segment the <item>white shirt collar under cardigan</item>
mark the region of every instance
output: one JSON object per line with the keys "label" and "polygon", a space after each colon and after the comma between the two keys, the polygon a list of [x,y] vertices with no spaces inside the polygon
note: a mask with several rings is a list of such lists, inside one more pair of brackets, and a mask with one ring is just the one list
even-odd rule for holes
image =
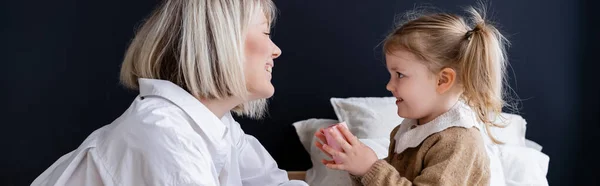
{"label": "white shirt collar under cardigan", "polygon": [[440,132],[451,127],[462,127],[467,128],[476,127],[481,130],[480,124],[471,108],[462,101],[458,101],[451,109],[427,123],[422,125],[417,125],[417,119],[404,119],[399,128],[398,131],[394,137],[395,143],[395,153],[400,153],[409,148],[417,147],[419,145],[428,137],[433,134]]}

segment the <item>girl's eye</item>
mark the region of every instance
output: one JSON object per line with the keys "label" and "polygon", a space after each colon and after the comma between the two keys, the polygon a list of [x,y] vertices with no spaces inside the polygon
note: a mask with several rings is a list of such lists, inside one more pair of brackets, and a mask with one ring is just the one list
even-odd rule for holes
{"label": "girl's eye", "polygon": [[398,78],[403,78],[405,75],[401,73],[397,72],[396,71],[397,75]]}

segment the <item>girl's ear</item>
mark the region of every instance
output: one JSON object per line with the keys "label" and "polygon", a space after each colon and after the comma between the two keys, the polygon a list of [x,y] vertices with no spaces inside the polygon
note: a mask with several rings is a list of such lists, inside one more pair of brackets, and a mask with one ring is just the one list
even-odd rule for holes
{"label": "girl's ear", "polygon": [[442,94],[446,92],[455,84],[456,80],[456,72],[454,69],[446,67],[439,72],[438,77],[438,82],[436,90],[439,94]]}

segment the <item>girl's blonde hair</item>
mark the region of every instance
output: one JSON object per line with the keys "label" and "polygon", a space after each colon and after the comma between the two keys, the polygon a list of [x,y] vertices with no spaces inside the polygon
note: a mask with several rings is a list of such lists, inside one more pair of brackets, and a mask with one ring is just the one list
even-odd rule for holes
{"label": "girl's blonde hair", "polygon": [[[121,69],[120,78],[122,83],[127,87],[135,90],[139,89],[138,78],[144,78],[168,80],[181,87],[196,97],[207,99],[222,99],[230,97],[238,97],[246,100],[248,93],[244,73],[244,33],[255,13],[260,10],[265,14],[271,26],[275,18],[275,7],[272,0],[165,0],[147,19],[137,32],[126,53]],[[262,99],[245,103],[233,109],[237,114],[259,119],[266,112],[266,100]]]}
{"label": "girl's blonde hair", "polygon": [[490,132],[490,127],[505,127],[494,122],[495,118],[499,117],[503,107],[508,106],[504,98],[506,94],[503,85],[506,84],[505,74],[507,62],[506,48],[508,41],[493,24],[486,20],[484,7],[482,3],[478,8],[470,7],[466,9],[470,17],[466,20],[460,16],[446,13],[422,14],[412,14],[413,18],[394,30],[384,41],[384,51],[388,53],[400,49],[409,51],[428,63],[424,64],[435,74],[444,68],[453,68],[457,73],[458,84],[463,88],[462,98],[474,110],[479,121],[485,124],[486,132],[495,143],[502,143],[493,137]]}

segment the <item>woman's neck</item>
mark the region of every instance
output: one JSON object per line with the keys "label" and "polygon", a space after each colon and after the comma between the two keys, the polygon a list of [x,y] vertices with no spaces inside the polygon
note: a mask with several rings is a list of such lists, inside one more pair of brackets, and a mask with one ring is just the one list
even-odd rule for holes
{"label": "woman's neck", "polygon": [[229,98],[217,100],[218,99],[206,99],[200,98],[202,99],[198,99],[202,104],[206,106],[209,110],[219,118],[222,118],[225,114],[229,112],[238,105],[242,104],[244,102],[240,99],[236,98]]}

